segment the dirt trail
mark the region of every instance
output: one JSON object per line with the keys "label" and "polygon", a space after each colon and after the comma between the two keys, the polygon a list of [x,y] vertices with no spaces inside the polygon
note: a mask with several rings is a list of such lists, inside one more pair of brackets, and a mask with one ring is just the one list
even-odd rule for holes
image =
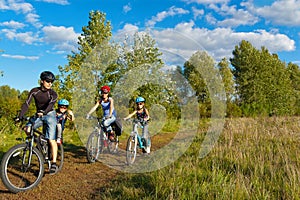
{"label": "dirt trail", "polygon": [[[65,144],[65,157],[63,169],[57,175],[49,175],[47,168],[45,174],[41,182],[38,186],[31,190],[14,194],[7,190],[0,180],[0,200],[34,200],[48,200],[65,199],[63,200],[86,199],[94,199],[95,196],[99,197],[99,194],[111,185],[111,178],[124,172],[115,169],[115,168],[120,169],[126,166],[125,159],[125,146],[126,141],[121,141],[120,146],[120,152],[118,156],[102,155],[108,159],[109,159],[110,163],[116,163],[116,165],[112,168],[100,162],[89,164],[86,158],[86,151],[84,147],[78,147],[71,144]],[[158,142],[160,145],[168,141],[161,142],[161,137],[156,136],[154,140]],[[152,146],[152,150],[159,148],[157,142],[156,145]]]}

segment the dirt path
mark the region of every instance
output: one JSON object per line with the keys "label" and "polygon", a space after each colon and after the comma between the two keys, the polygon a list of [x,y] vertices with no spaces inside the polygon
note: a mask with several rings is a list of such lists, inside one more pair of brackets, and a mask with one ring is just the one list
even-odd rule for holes
{"label": "dirt path", "polygon": [[[115,169],[120,169],[126,165],[125,160],[125,146],[126,141],[121,141],[120,145],[121,153],[117,156],[112,156],[104,153],[103,158],[107,160],[114,165],[112,168],[100,162],[93,163],[91,164],[87,162],[86,155],[86,151],[84,147],[79,147],[68,144],[65,145],[65,159],[62,171],[55,175],[49,175],[47,170],[40,184],[32,190],[15,194],[12,193],[7,190],[0,180],[0,199],[7,200],[7,199],[18,200],[46,200],[65,199],[63,200],[86,199],[94,199],[95,196],[99,197],[99,195],[105,188],[110,186],[111,181],[111,177],[124,173],[124,172]],[[160,137],[156,136],[155,141],[161,141]],[[154,150],[158,148],[157,144],[151,147]],[[163,141],[158,143],[162,145]]]}

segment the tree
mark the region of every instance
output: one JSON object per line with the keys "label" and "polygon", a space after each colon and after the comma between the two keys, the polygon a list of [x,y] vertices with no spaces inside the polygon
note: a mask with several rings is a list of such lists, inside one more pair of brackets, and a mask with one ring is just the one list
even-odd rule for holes
{"label": "tree", "polygon": [[233,67],[233,72],[236,82],[239,101],[244,115],[248,116],[267,115],[281,115],[290,114],[294,105],[293,100],[291,97],[291,84],[288,78],[284,65],[275,54],[271,55],[266,48],[262,47],[260,51],[256,49],[248,42],[243,40],[240,44],[240,46],[236,46],[233,52],[233,56],[230,60]]}
{"label": "tree", "polygon": [[227,117],[231,117],[235,116],[236,117],[241,115],[241,111],[239,107],[236,102],[237,96],[236,97],[235,86],[234,77],[232,71],[229,66],[230,63],[229,62],[226,58],[223,58],[218,64],[219,70],[222,77],[222,80],[223,82],[226,95],[227,113]]}
{"label": "tree", "polygon": [[[221,83],[221,79],[220,76],[219,71],[215,65],[215,62],[212,57],[208,55],[206,51],[197,51],[192,55],[188,61],[184,63],[184,67],[183,72],[184,75],[195,92],[198,98],[200,115],[204,117],[211,117],[213,113],[215,114],[219,112],[219,117],[225,115],[224,111],[224,103],[226,99],[225,90],[224,92],[224,87]],[[213,112],[212,108],[212,103],[215,107]]]}
{"label": "tree", "polygon": [[58,78],[61,82],[56,83],[54,87],[60,96],[62,96],[67,99],[72,103],[72,97],[74,90],[74,86],[80,76],[78,74],[85,60],[91,53],[96,46],[105,43],[110,40],[111,36],[111,25],[109,21],[106,21],[106,15],[99,11],[91,11],[89,14],[89,19],[88,26],[84,26],[82,29],[83,32],[80,37],[78,37],[79,42],[78,53],[72,52],[72,55],[68,55],[68,64],[63,67],[61,66],[58,67],[60,72]]}
{"label": "tree", "polygon": [[296,100],[295,107],[295,113],[296,115],[300,115],[300,70],[298,65],[292,63],[288,63],[287,69],[289,76],[290,79],[292,83],[293,90],[293,94],[295,97],[295,102]]}

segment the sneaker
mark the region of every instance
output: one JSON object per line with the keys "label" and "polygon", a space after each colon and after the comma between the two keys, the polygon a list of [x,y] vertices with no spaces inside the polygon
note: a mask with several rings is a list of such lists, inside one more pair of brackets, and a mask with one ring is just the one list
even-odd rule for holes
{"label": "sneaker", "polygon": [[150,154],[150,147],[148,147],[150,146],[146,147],[146,153],[149,154]]}
{"label": "sneaker", "polygon": [[52,163],[49,173],[51,175],[53,175],[57,173],[58,171],[58,165],[57,167],[56,163]]}
{"label": "sneaker", "polygon": [[57,138],[57,143],[58,145],[62,144],[62,142],[61,138]]}

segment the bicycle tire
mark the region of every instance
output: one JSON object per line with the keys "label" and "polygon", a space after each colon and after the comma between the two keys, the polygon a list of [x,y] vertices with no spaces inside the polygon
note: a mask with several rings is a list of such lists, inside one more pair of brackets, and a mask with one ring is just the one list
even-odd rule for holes
{"label": "bicycle tire", "polygon": [[126,160],[128,165],[129,165],[133,164],[136,158],[137,150],[137,137],[135,136],[130,136],[127,141],[126,152]]}
{"label": "bicycle tire", "polygon": [[25,166],[22,161],[28,162],[28,157],[30,151],[27,144],[19,144],[14,146],[5,153],[1,162],[1,169],[0,173],[1,177],[3,183],[10,192],[17,193],[23,191],[29,190],[35,187],[39,184],[43,177],[44,173],[44,160],[43,156],[39,150],[34,146],[32,150],[31,163],[29,167]]}
{"label": "bicycle tire", "polygon": [[102,151],[103,149],[103,145],[100,141],[99,135],[98,132],[92,132],[89,136],[86,147],[87,151],[87,159],[89,163],[93,163],[97,160],[99,155]]}

